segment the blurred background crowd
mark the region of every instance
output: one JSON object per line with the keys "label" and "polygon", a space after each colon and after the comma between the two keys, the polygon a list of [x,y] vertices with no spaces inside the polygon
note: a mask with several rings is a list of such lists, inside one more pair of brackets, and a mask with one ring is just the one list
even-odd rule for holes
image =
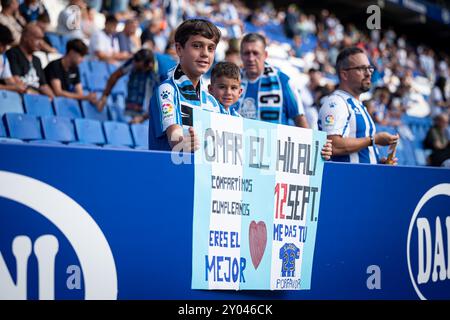
{"label": "blurred background crowd", "polygon": [[[141,70],[135,64],[130,71],[127,65],[141,49],[150,49],[155,63],[151,65],[156,82],[164,80],[168,70],[176,64],[177,58],[174,47],[173,32],[180,23],[187,18],[204,17],[214,22],[222,30],[222,38],[217,48],[215,61],[227,60],[242,66],[239,50],[239,41],[246,32],[259,32],[265,35],[268,41],[269,62],[297,81],[309,124],[316,129],[321,99],[332,92],[338,81],[334,66],[339,51],[345,47],[356,46],[365,49],[375,70],[372,79],[372,89],[363,95],[362,99],[380,130],[400,134],[401,138],[398,148],[399,164],[446,166],[450,157],[449,146],[450,130],[448,126],[450,99],[449,70],[449,26],[425,21],[413,22],[409,25],[387,24],[382,10],[381,29],[369,30],[366,25],[367,15],[365,9],[371,2],[363,1],[359,5],[360,16],[341,13],[347,2],[334,1],[302,1],[298,2],[280,1],[251,2],[228,0],[72,0],[68,1],[46,0],[1,0],[0,24],[10,30],[11,40],[0,31],[0,48],[3,53],[0,62],[0,112],[2,116],[3,140],[38,140],[37,137],[14,137],[8,124],[8,113],[22,113],[11,108],[10,102],[19,96],[23,114],[31,114],[40,125],[41,140],[49,140],[45,132],[43,116],[59,116],[57,104],[68,105],[74,99],[81,112],[69,116],[75,127],[74,139],[60,140],[65,144],[81,140],[77,131],[77,118],[88,118],[101,122],[117,122],[130,126],[132,140],[123,146],[145,148],[145,142],[138,143],[137,132],[144,132],[148,125],[145,109],[136,114],[127,113],[127,104],[135,101],[145,104],[144,98],[133,98],[132,94],[142,82],[132,73]],[[26,104],[42,104],[44,100],[29,98],[33,93],[47,96],[46,104],[50,105],[49,114],[29,112],[34,109]],[[109,81],[111,86],[104,108],[98,107]],[[445,3],[437,1],[435,5],[446,13]],[[93,142],[98,145],[108,145],[108,138]],[[391,13],[390,20],[395,21],[396,15]],[[10,73],[6,72],[6,63],[9,64]],[[425,29],[429,36],[422,36]],[[434,27],[440,32],[432,33]]]}

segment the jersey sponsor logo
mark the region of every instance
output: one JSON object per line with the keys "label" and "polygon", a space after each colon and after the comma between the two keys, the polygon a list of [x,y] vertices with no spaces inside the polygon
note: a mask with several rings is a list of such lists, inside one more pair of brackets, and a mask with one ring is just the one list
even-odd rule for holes
{"label": "jersey sponsor logo", "polygon": [[334,116],[332,115],[327,115],[325,118],[325,125],[329,126],[334,125],[335,121]]}
{"label": "jersey sponsor logo", "polygon": [[[1,221],[0,232],[3,236],[1,246],[3,252],[0,252],[0,300],[8,299],[24,300],[37,293],[32,284],[37,284],[38,289],[38,299],[47,300],[55,299],[55,295],[66,296],[75,293],[68,277],[65,290],[56,274],[61,275],[77,269],[82,273],[84,288],[84,295],[84,299],[117,299],[117,275],[114,258],[110,247],[101,229],[84,208],[66,194],[50,185],[30,177],[6,171],[0,171],[0,198],[11,209],[0,212]],[[78,259],[80,266],[71,265],[66,269],[67,265],[63,265],[64,269],[60,270],[61,265],[60,261],[73,261],[74,257]],[[33,230],[26,231],[30,224],[33,220]],[[8,245],[4,244],[8,238]]]}
{"label": "jersey sponsor logo", "polygon": [[165,117],[169,116],[173,114],[173,107],[172,103],[171,103],[166,102],[162,104],[162,112],[164,117]]}
{"label": "jersey sponsor logo", "polygon": [[256,103],[254,99],[252,98],[245,98],[240,109],[240,113],[244,118],[255,119],[257,118],[256,105]]}
{"label": "jersey sponsor logo", "polygon": [[417,204],[410,222],[407,240],[407,260],[409,273],[412,284],[419,298],[423,300],[432,299],[450,299],[450,214],[448,210],[450,206],[450,184],[444,184],[435,185],[425,193]]}

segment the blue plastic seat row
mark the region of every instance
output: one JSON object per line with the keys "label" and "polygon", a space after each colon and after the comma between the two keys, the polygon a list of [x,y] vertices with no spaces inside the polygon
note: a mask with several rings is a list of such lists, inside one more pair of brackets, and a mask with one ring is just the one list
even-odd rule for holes
{"label": "blue plastic seat row", "polygon": [[129,125],[125,123],[110,121],[101,122],[96,120],[88,119],[74,119],[73,122],[70,118],[57,116],[44,116],[39,119],[32,115],[16,113],[8,113],[3,116],[4,124],[1,120],[0,131],[0,137],[3,139],[17,139],[42,143],[48,142],[53,144],[53,142],[75,144],[105,145],[115,147],[134,147],[142,149],[146,149],[148,145],[148,123],[142,124],[135,124]]}
{"label": "blue plastic seat row", "polygon": [[108,98],[107,105],[100,113],[97,109],[96,106],[87,101],[81,101],[81,109],[79,102],[73,99],[62,97],[55,97],[52,103],[47,96],[28,94],[23,94],[23,106],[20,94],[10,91],[0,90],[0,116],[6,113],[24,113],[36,116],[49,116],[54,115],[66,117],[73,119],[80,118],[87,118],[102,121],[106,121],[110,120],[117,121],[128,121],[124,114],[125,106],[125,99],[123,95],[111,96]]}

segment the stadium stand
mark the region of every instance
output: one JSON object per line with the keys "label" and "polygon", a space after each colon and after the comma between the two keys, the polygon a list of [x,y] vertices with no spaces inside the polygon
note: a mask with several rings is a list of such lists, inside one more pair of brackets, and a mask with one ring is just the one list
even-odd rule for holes
{"label": "stadium stand", "polygon": [[[277,3],[268,2],[254,10],[251,2],[229,2],[239,14],[239,21],[231,25],[225,17],[229,17],[226,7],[216,7],[208,2],[200,1],[200,7],[188,1],[182,9],[185,17],[204,17],[216,23],[223,32],[223,38],[216,51],[216,61],[223,60],[227,49],[240,47],[233,37],[240,37],[247,32],[261,32],[267,37],[270,62],[294,78],[300,87],[308,85],[307,70],[316,69],[322,73],[321,86],[332,90],[338,80],[333,66],[338,50],[346,46],[355,45],[365,48],[372,62],[377,69],[372,78],[373,88],[364,99],[373,99],[377,87],[389,88],[389,98],[381,112],[383,120],[377,124],[377,130],[401,134],[401,138],[397,150],[400,165],[426,165],[430,150],[424,149],[423,140],[432,124],[432,117],[441,112],[448,112],[450,96],[448,52],[425,44],[410,43],[408,38],[393,28],[369,31],[344,22],[337,15],[343,13],[338,7],[333,11],[332,1],[326,1],[326,11],[321,2],[306,1],[303,7],[292,6],[290,0]],[[87,101],[79,101],[64,97],[55,97],[52,102],[45,96],[0,90],[0,137],[2,142],[55,141],[65,145],[102,146],[125,146],[146,149],[148,122],[140,124],[130,124],[131,117],[125,114],[128,89],[128,77],[124,76],[115,85],[102,112],[98,112],[96,106]],[[118,32],[126,19],[136,15],[141,27],[135,36],[141,35],[148,24],[147,16],[158,16],[163,22],[159,30],[154,31],[153,40],[144,44],[153,48],[157,62],[157,67],[160,80],[165,80],[168,71],[177,64],[171,34],[174,27],[162,6],[168,3],[145,7],[139,12],[128,10],[117,14],[120,21]],[[101,61],[88,56],[78,67],[82,86],[85,91],[99,93],[104,90],[108,77],[121,65],[108,63],[115,59]],[[46,35],[51,44],[58,52],[36,52],[43,66],[64,54],[67,41],[74,34],[55,29],[59,14],[65,7],[43,0],[51,18],[51,26]],[[107,6],[103,12],[91,11],[81,16],[81,28],[79,34],[87,44],[94,31],[102,29],[105,17],[109,12]],[[390,20],[395,20],[395,14],[406,15],[400,10],[391,11],[393,4],[388,4],[386,14]],[[437,86],[439,76],[445,78],[444,86]],[[382,156],[387,155],[387,148],[379,148]],[[436,27],[438,22],[430,23],[426,27]],[[142,47],[137,41],[135,50]]]}

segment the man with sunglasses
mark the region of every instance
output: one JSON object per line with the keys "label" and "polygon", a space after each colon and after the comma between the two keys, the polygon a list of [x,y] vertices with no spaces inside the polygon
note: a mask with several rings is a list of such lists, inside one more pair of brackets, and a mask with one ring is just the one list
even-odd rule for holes
{"label": "man with sunglasses", "polygon": [[319,129],[327,132],[328,138],[332,140],[333,148],[331,160],[340,162],[363,163],[368,163],[372,164],[381,163],[385,163],[387,159],[379,159],[378,151],[376,145],[380,145],[384,146],[396,144],[400,136],[390,134],[386,132],[376,132],[375,125],[368,111],[359,99],[361,94],[370,90],[371,84],[371,78],[374,68],[370,64],[367,56],[362,49],[355,47],[350,48],[346,48],[339,53],[336,63],[336,69],[340,82],[337,90],[325,99],[319,112]]}

